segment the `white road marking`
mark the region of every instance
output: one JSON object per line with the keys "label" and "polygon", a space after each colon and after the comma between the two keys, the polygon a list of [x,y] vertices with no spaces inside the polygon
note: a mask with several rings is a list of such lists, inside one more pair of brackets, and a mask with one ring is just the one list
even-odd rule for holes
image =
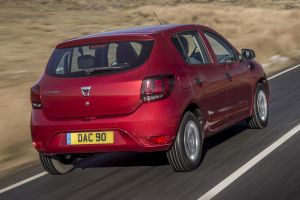
{"label": "white road marking", "polygon": [[[16,183],[12,185],[7,187],[0,190],[0,194],[13,189],[27,183],[39,178],[47,174],[49,174],[45,171],[38,174],[26,179]],[[218,193],[210,197],[209,195],[215,194],[211,192],[214,192],[217,190],[221,190],[219,192],[229,185],[232,181],[233,182],[236,178],[230,182],[226,187],[223,182],[229,178],[228,176],[227,178],[212,189],[204,195],[197,200],[199,200],[210,199]],[[300,67],[300,64],[293,67],[283,71],[279,73],[268,78],[268,80],[270,80],[279,76],[283,74],[299,67]],[[253,160],[254,158],[251,160],[243,166],[243,167]],[[237,171],[231,175],[229,176],[231,176],[238,172],[239,171]],[[275,144],[278,140],[276,142],[271,145],[271,146]],[[261,154],[262,152],[260,154],[255,157],[255,158]],[[244,171],[241,175],[246,172]],[[240,169],[237,170],[240,170],[241,170],[242,166]],[[224,187],[220,189],[220,187]],[[286,136],[288,134],[287,132]],[[280,137],[279,141],[281,139]],[[286,141],[288,139],[287,137]],[[256,164],[255,162],[254,166]],[[223,183],[222,184],[222,185],[219,184]],[[219,186],[218,187],[218,188],[215,187]],[[265,151],[268,149],[264,150]],[[247,171],[249,168],[246,170]],[[240,171],[239,173],[241,173]]]}
{"label": "white road marking", "polygon": [[43,172],[31,177],[16,183],[12,185],[7,187],[0,190],[0,194],[13,189],[27,183],[43,176],[47,174],[48,174],[48,173],[44,171],[45,172]]}
{"label": "white road marking", "polygon": [[237,179],[250,169],[268,155],[293,136],[300,131],[300,124],[298,124],[298,125],[288,132],[281,137],[268,147],[249,161],[234,172],[214,187],[198,199],[199,200],[209,200],[216,196],[218,194]]}
{"label": "white road marking", "polygon": [[283,71],[272,76],[267,79],[269,80],[273,79],[283,74],[295,69],[299,67],[300,67],[300,63],[299,65],[297,65],[293,67]]}

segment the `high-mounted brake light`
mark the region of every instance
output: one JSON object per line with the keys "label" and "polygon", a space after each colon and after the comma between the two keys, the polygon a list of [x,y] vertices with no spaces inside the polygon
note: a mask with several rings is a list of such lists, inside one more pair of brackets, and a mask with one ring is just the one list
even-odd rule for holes
{"label": "high-mounted brake light", "polygon": [[41,109],[42,107],[41,99],[40,94],[40,87],[37,83],[37,85],[34,85],[31,89],[30,93],[32,108],[35,109]]}
{"label": "high-mounted brake light", "polygon": [[149,77],[145,79],[142,81],[141,94],[141,99],[145,102],[150,102],[155,101],[166,98],[170,96],[174,87],[175,81],[175,80],[174,76],[170,75],[164,75],[166,76],[161,76]]}

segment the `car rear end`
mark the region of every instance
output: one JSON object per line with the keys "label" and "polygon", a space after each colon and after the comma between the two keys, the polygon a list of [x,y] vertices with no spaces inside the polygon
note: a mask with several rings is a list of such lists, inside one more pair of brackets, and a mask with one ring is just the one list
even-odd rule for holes
{"label": "car rear end", "polygon": [[71,40],[58,45],[51,56],[43,76],[31,89],[32,114],[31,119],[31,129],[33,144],[38,151],[47,154],[75,154],[120,151],[138,151],[138,152],[167,150],[173,142],[181,115],[180,103],[174,99],[179,88],[175,76],[176,72],[172,68],[172,61],[163,40],[165,39],[161,33],[156,34],[139,34],[90,37]]}

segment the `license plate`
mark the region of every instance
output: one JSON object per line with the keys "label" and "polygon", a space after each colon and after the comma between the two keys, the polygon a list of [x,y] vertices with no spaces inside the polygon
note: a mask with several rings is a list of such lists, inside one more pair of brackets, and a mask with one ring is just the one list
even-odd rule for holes
{"label": "license plate", "polygon": [[113,131],[100,131],[98,132],[83,132],[71,133],[67,133],[67,145],[72,145],[91,144],[113,144],[114,142],[114,135]]}

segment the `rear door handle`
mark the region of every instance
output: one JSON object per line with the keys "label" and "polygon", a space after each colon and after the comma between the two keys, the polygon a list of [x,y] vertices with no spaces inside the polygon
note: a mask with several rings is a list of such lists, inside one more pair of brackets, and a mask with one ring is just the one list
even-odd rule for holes
{"label": "rear door handle", "polygon": [[229,73],[225,73],[226,78],[231,81],[232,81],[232,77]]}
{"label": "rear door handle", "polygon": [[195,82],[197,86],[202,86],[203,84],[203,82],[201,78],[197,77],[196,79],[195,77]]}

